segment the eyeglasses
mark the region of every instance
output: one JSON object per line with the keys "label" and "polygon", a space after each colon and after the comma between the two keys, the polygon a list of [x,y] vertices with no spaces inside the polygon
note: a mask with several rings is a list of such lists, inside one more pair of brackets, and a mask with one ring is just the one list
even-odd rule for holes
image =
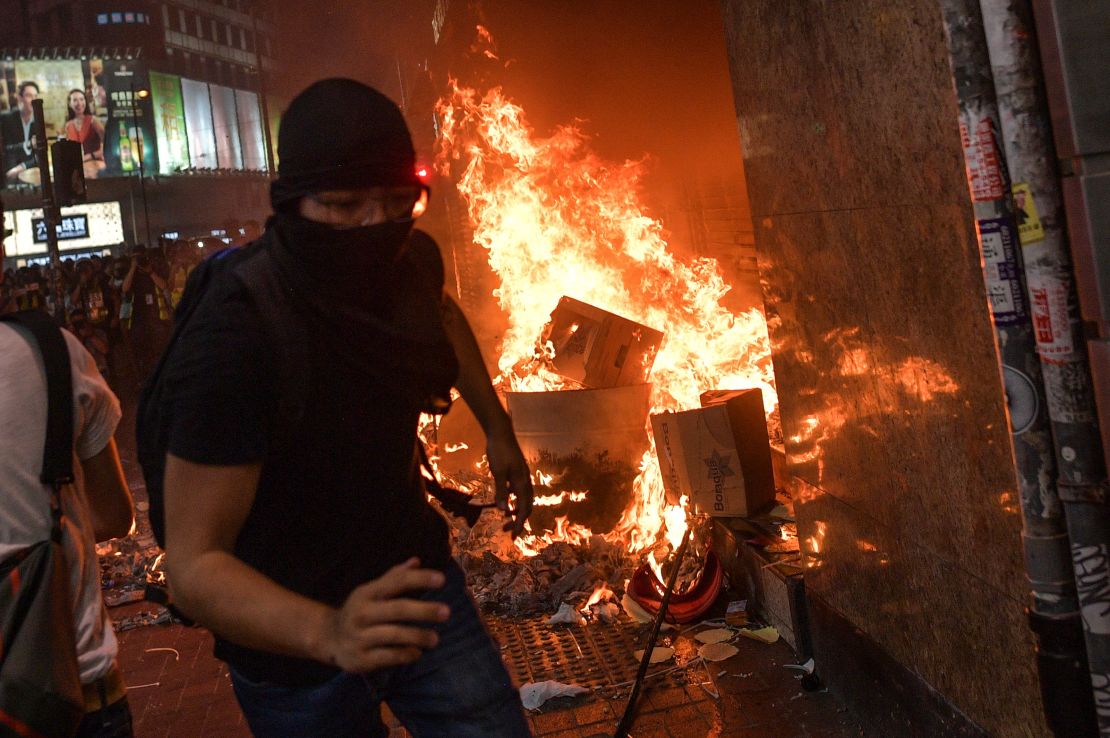
{"label": "eyeglasses", "polygon": [[363,191],[350,191],[315,193],[308,195],[315,202],[333,211],[345,227],[365,226],[386,222],[400,223],[416,220],[426,212],[430,193],[426,184],[416,186],[378,187]]}

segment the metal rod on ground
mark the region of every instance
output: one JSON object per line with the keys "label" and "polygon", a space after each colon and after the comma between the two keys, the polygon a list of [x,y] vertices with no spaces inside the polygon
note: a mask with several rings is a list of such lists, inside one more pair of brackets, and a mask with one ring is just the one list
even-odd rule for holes
{"label": "metal rod on ground", "polygon": [[626,738],[635,718],[635,710],[640,691],[648,668],[654,647],[662,626],[690,536],[690,528],[688,525],[676,553],[675,563],[665,589],[658,612],[655,619],[629,698],[626,708],[614,734],[614,738]]}
{"label": "metal rod on ground", "polygon": [[1110,513],[1106,469],[1085,338],[1078,305],[1075,276],[1069,252],[1056,156],[1030,0],[979,0],[996,91],[1007,164],[1014,180],[1014,195],[1021,209],[1021,248],[1044,380],[1059,472],[1059,496],[1063,501],[1082,618],[1099,735],[1110,738],[1110,594]]}
{"label": "metal rod on ground", "polygon": [[1037,665],[1046,720],[1056,735],[1075,738],[1096,735],[1094,703],[1089,685],[1075,580],[1072,571],[1064,513],[1057,491],[1058,472],[1048,414],[1046,394],[1024,278],[1023,256],[1000,138],[999,110],[984,27],[977,0],[941,0],[946,37],[957,97],[965,158],[1006,391],[1022,513],[1022,535],[1026,572],[1030,587],[1029,625],[1037,636]]}

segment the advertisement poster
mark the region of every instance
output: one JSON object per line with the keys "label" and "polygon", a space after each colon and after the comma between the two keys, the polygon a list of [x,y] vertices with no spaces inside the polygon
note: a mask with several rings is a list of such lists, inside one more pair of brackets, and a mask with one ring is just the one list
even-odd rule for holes
{"label": "advertisement poster", "polygon": [[260,107],[258,97],[255,93],[239,90],[235,90],[235,94],[239,129],[243,155],[243,169],[263,171],[267,168]]}
{"label": "advertisement poster", "polygon": [[213,128],[212,110],[207,83],[181,78],[181,88],[189,147],[190,163],[193,168],[217,169],[216,144]]}
{"label": "advertisement poster", "polygon": [[[23,123],[23,109],[26,105],[27,120],[31,119],[31,101],[37,97],[43,101],[45,130],[49,140],[64,137],[81,142],[86,148],[86,177],[96,177],[102,166],[102,137],[106,108],[97,104],[98,81],[95,75],[103,66],[99,60],[0,60],[0,134],[4,141],[2,173],[4,186],[20,184],[39,185],[39,172],[33,155],[24,144],[27,139]],[[80,124],[71,121],[77,114],[70,112],[71,100],[80,110]],[[25,95],[20,96],[20,88],[26,84]]]}
{"label": "advertisement poster", "polygon": [[243,169],[242,149],[240,143],[238,121],[234,90],[220,85],[209,85],[216,142],[218,166],[222,168]]}
{"label": "advertisement poster", "polygon": [[181,82],[179,77],[151,71],[149,75],[155,119],[159,167],[159,172],[163,174],[171,174],[181,169],[188,168],[190,164],[184,105],[181,92]]}
{"label": "advertisement poster", "polygon": [[105,60],[103,82],[108,102],[108,118],[105,124],[105,136],[104,155],[106,176],[121,175],[153,174],[158,172],[156,136],[153,124],[153,108],[149,88],[149,81],[145,67],[135,61]]}

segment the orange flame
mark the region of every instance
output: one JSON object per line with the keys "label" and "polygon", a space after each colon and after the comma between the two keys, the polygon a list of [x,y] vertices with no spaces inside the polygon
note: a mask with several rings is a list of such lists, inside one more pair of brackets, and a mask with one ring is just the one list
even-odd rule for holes
{"label": "orange flame", "polygon": [[590,607],[598,603],[607,601],[614,596],[613,591],[609,588],[607,584],[603,583],[600,586],[596,587],[580,610],[582,612],[588,612]]}
{"label": "orange flame", "polygon": [[[662,223],[648,215],[639,195],[644,162],[608,162],[595,155],[582,131],[568,125],[543,138],[528,125],[524,111],[497,87],[482,95],[453,81],[450,95],[437,104],[441,136],[437,166],[444,176],[456,171],[458,190],[466,202],[475,242],[483,247],[501,285],[493,292],[509,323],[499,348],[500,385],[515,391],[541,391],[565,388],[567,381],[544,369],[536,358],[554,354],[551,344],[537,347],[537,339],[562,295],[569,296],[665,332],[665,340],[654,361],[652,412],[698,407],[700,393],[707,389],[760,387],[768,414],[777,406],[765,319],[758,310],[735,314],[721,304],[721,299],[731,288],[714,258],[679,259],[669,248]],[[632,500],[608,538],[624,542],[632,552],[651,546],[666,527],[668,538],[680,539],[685,523],[683,510],[668,510],[653,442],[641,462]],[[538,368],[520,377],[512,369],[523,364]]]}

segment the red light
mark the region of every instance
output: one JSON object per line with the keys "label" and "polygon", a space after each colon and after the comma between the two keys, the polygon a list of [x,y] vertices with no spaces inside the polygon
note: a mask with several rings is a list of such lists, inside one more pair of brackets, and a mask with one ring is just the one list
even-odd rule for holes
{"label": "red light", "polygon": [[424,166],[418,164],[416,171],[416,175],[421,181],[425,181],[429,178],[429,173],[428,169]]}

